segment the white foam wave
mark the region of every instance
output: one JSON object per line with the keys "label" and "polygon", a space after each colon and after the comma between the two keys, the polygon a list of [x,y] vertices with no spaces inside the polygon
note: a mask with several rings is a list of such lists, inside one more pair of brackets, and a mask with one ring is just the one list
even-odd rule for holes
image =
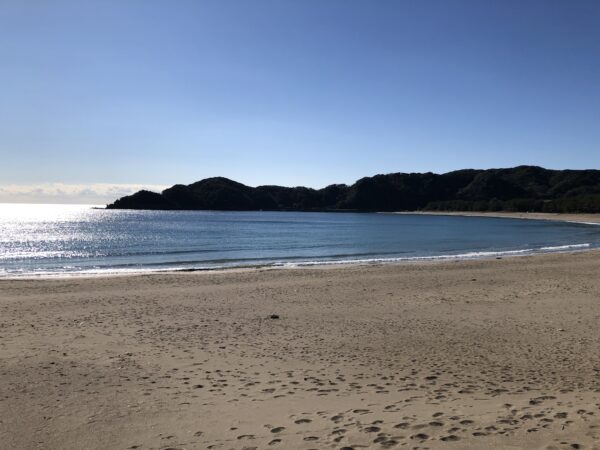
{"label": "white foam wave", "polygon": [[283,266],[288,267],[315,266],[319,265],[350,264],[368,264],[419,261],[463,260],[468,259],[481,259],[507,256],[530,255],[538,253],[543,253],[562,252],[572,250],[580,250],[592,246],[588,243],[576,244],[548,247],[543,247],[536,249],[526,249],[499,251],[473,252],[458,254],[405,257],[389,258],[354,259],[322,261],[309,261],[288,263],[284,263]]}
{"label": "white foam wave", "polygon": [[589,243],[585,243],[583,244],[576,244],[559,246],[549,247],[542,247],[538,250],[545,251],[557,251],[573,249],[579,249],[591,247]]}
{"label": "white foam wave", "polygon": [[592,246],[588,243],[552,246],[514,250],[471,252],[457,254],[379,258],[320,260],[289,262],[281,261],[260,263],[249,265],[236,264],[213,266],[191,266],[183,267],[179,266],[155,268],[142,267],[134,268],[116,268],[112,267],[56,272],[45,271],[31,272],[22,271],[16,273],[0,269],[0,278],[58,278],[78,276],[85,277],[142,274],[168,272],[211,271],[238,269],[249,269],[262,267],[279,268],[288,268],[314,266],[343,265],[362,265],[407,262],[457,260],[471,260],[476,259],[499,258],[506,256],[518,256],[575,251],[581,251]]}

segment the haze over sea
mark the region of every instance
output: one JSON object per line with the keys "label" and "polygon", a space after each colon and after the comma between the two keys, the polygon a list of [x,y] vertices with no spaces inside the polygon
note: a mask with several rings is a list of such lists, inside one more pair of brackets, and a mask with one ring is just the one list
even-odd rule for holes
{"label": "haze over sea", "polygon": [[361,263],[429,259],[490,257],[593,248],[600,247],[600,227],[592,225],[531,220],[411,215],[351,213],[170,211],[102,210],[83,205],[53,205],[3,204],[0,216],[0,276],[49,275],[188,269],[206,269],[268,265],[274,266],[343,263]]}

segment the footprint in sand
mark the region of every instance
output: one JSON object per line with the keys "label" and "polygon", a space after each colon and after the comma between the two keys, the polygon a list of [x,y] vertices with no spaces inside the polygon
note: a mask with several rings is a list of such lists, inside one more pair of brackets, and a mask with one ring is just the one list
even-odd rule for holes
{"label": "footprint in sand", "polygon": [[458,441],[460,438],[458,436],[454,435],[451,435],[443,437],[442,436],[441,440],[447,442]]}
{"label": "footprint in sand", "polygon": [[241,435],[237,437],[238,440],[245,439],[254,439],[255,437],[255,435],[247,434],[249,435]]}
{"label": "footprint in sand", "polygon": [[421,433],[411,436],[411,439],[416,440],[423,441],[429,439],[429,437],[427,434],[423,433]]}
{"label": "footprint in sand", "polygon": [[299,419],[294,422],[296,424],[303,424],[310,423],[311,421],[311,419]]}

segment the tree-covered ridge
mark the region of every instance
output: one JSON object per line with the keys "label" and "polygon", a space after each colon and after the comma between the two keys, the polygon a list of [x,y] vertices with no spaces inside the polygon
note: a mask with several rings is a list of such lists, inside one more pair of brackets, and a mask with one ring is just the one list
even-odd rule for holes
{"label": "tree-covered ridge", "polygon": [[401,211],[424,210],[449,211],[500,211],[575,212],[600,213],[600,170],[550,170],[534,166],[520,166],[515,168],[479,170],[467,169],[442,174],[426,173],[395,173],[362,178],[352,185],[336,184],[320,189],[301,187],[264,186],[250,187],[222,177],[208,178],[189,185],[176,185],[159,193],[143,191],[119,199],[106,207],[110,209],[208,210],[227,210],[362,211]]}

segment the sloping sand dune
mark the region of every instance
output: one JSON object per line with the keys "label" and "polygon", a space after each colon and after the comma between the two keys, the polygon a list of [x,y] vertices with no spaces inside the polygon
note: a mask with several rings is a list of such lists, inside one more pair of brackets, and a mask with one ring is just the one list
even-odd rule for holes
{"label": "sloping sand dune", "polygon": [[111,277],[0,281],[0,448],[15,449],[132,449],[136,448],[293,449],[405,448],[409,449],[555,449],[600,448],[600,378],[600,252],[591,252],[493,260],[328,268],[260,270]]}

